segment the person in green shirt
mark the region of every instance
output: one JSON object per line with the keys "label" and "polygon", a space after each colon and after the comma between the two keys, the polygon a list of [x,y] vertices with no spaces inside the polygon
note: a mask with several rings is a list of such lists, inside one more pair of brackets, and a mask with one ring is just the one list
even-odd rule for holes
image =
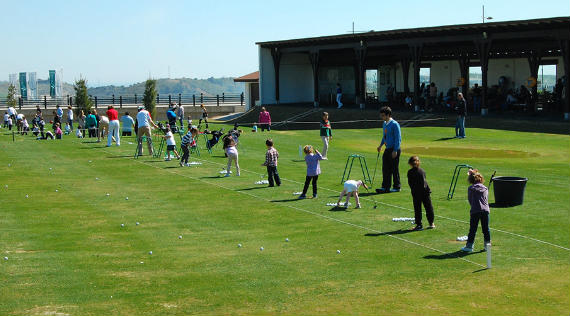
{"label": "person in green shirt", "polygon": [[97,121],[96,116],[95,116],[93,111],[90,111],[86,118],[85,119],[85,125],[88,130],[90,139],[91,138],[94,137],[97,137]]}
{"label": "person in green shirt", "polygon": [[328,146],[329,142],[332,138],[332,131],[330,121],[328,120],[328,116],[329,116],[328,112],[323,112],[322,119],[320,123],[320,135],[322,139],[323,143],[322,156],[324,160],[329,159],[327,158]]}

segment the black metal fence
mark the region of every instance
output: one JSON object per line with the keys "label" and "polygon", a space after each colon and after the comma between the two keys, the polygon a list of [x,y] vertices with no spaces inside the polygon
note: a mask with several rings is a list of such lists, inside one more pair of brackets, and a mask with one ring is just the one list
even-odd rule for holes
{"label": "black metal fence", "polygon": [[[172,103],[181,104],[187,106],[199,106],[203,104],[207,106],[234,105],[244,105],[244,94],[229,94],[223,93],[220,95],[207,95],[201,94],[185,95],[179,94],[157,95],[156,101],[158,105],[168,105]],[[19,109],[26,108],[32,108],[38,106],[43,107],[44,109],[56,107],[57,105],[64,106],[76,106],[74,97],[69,95],[65,97],[55,98],[45,96],[37,99],[26,99],[19,97],[18,104]],[[94,107],[112,105],[121,107],[126,106],[141,105],[143,102],[143,95],[124,95],[115,96],[114,94],[110,96],[89,96]],[[0,102],[0,108],[8,108],[6,99],[2,99]]]}

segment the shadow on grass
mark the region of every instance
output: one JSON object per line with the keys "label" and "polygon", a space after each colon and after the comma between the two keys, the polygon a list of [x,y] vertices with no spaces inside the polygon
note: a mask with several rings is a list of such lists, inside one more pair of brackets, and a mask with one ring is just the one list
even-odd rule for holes
{"label": "shadow on grass", "polygon": [[131,157],[129,158],[134,158],[134,155],[120,155],[116,156],[108,156],[105,158],[126,158]]}
{"label": "shadow on grass", "polygon": [[445,141],[449,140],[456,139],[456,137],[443,137],[435,140],[436,141]]}
{"label": "shadow on grass", "polygon": [[271,200],[271,202],[287,202],[300,201],[304,199],[293,198],[292,199],[288,199],[276,200]]}
{"label": "shadow on grass", "polygon": [[437,255],[428,255],[423,257],[426,259],[438,259],[436,260],[452,259],[461,258],[470,255],[480,253],[485,251],[481,250],[476,252],[467,252],[460,250],[454,252]]}
{"label": "shadow on grass", "polygon": [[295,159],[291,159],[292,162],[305,162],[305,160]]}
{"label": "shadow on grass", "polygon": [[256,186],[258,187],[253,187],[241,189],[237,189],[236,191],[248,191],[252,190],[263,189],[267,188],[267,186]]}
{"label": "shadow on grass", "polygon": [[91,143],[102,143],[99,141],[83,141],[82,143],[88,144]]}
{"label": "shadow on grass", "polygon": [[489,203],[489,207],[494,208],[506,208],[515,207],[513,206],[503,204],[491,203]]}
{"label": "shadow on grass", "polygon": [[331,212],[353,212],[348,208],[343,207],[345,206],[335,206],[333,207],[327,211]]}
{"label": "shadow on grass", "polygon": [[410,229],[406,229],[404,230],[401,229],[393,231],[378,233],[369,233],[365,234],[365,236],[370,237],[375,237],[391,235],[398,235],[416,232],[418,232]]}
{"label": "shadow on grass", "polygon": [[214,179],[223,178],[223,176],[206,176],[202,177],[199,178],[203,179]]}

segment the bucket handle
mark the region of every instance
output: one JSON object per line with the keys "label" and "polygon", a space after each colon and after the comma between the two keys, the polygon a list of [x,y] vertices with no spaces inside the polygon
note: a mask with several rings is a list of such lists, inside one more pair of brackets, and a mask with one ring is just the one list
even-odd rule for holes
{"label": "bucket handle", "polygon": [[493,179],[496,173],[496,170],[495,170],[491,177],[489,181],[489,189],[490,189],[492,182],[493,184]]}

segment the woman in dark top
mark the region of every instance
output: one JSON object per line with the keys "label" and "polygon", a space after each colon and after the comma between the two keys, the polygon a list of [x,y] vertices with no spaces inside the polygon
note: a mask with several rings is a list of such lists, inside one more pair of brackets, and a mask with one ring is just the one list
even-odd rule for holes
{"label": "woman in dark top", "polygon": [[435,228],[434,221],[434,212],[430,197],[431,191],[427,182],[425,171],[420,166],[420,161],[418,156],[411,156],[408,163],[411,167],[407,174],[408,180],[412,195],[415,215],[415,222],[416,226],[412,229],[418,231],[423,230],[421,206],[423,204],[426,211],[426,216],[429,223],[429,229]]}

